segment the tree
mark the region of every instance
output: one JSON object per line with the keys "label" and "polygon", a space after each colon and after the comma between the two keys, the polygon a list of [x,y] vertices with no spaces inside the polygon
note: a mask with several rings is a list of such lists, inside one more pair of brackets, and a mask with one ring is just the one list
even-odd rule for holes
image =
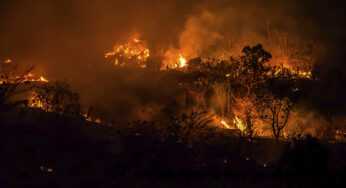
{"label": "tree", "polygon": [[258,96],[264,88],[266,81],[269,77],[269,74],[271,70],[270,66],[268,64],[271,58],[271,53],[266,52],[260,44],[253,47],[252,48],[248,46],[243,48],[242,52],[245,54],[238,59],[231,59],[235,65],[235,71],[233,71],[233,75],[230,75],[231,81],[230,80],[232,94],[231,94],[234,106],[233,111],[234,115],[240,119],[245,125],[245,133],[248,137],[252,138],[255,133],[254,125],[256,120],[259,116],[258,107],[260,103],[260,99]]}
{"label": "tree", "polygon": [[264,91],[259,95],[260,99],[260,103],[261,109],[260,114],[260,119],[269,125],[273,133],[273,136],[278,140],[281,135],[281,132],[287,124],[291,111],[293,107],[294,91],[294,80],[289,70],[283,68],[278,72],[277,67],[273,67],[271,72],[271,76],[268,80],[266,84],[267,84],[267,88],[261,91]]}
{"label": "tree", "polygon": [[184,76],[181,82],[181,85],[188,90],[190,94],[192,94],[197,102],[197,105],[200,105],[201,100],[205,108],[205,93],[208,91],[213,91],[216,96],[220,106],[220,110],[222,118],[223,118],[225,110],[225,105],[229,103],[229,91],[230,91],[228,82],[230,73],[228,73],[232,71],[232,64],[228,61],[213,59],[209,59],[203,62],[200,58],[196,58],[189,61],[187,68],[187,72]]}
{"label": "tree", "polygon": [[33,93],[32,102],[31,106],[35,107],[39,107],[46,111],[51,112],[56,112],[62,115],[78,115],[80,112],[81,107],[80,107],[78,94],[71,91],[67,82],[63,81],[55,81],[55,82],[38,85],[35,89]]}

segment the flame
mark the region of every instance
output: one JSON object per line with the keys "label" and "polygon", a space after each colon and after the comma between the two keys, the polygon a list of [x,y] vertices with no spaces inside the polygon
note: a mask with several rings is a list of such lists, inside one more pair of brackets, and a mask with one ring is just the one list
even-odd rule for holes
{"label": "flame", "polygon": [[134,43],[137,43],[141,42],[139,39],[135,38],[133,40]]}
{"label": "flame", "polygon": [[236,116],[235,115],[235,120],[234,118],[233,122],[237,127],[239,130],[244,131],[245,127],[240,119]]}
{"label": "flame", "polygon": [[163,54],[162,54],[164,58],[163,58],[161,70],[169,69],[171,68],[175,69],[176,68],[181,68],[186,66],[188,61],[185,55],[181,50],[176,48],[170,47],[169,49],[163,52]]}
{"label": "flame", "polygon": [[180,67],[184,67],[186,64],[186,60],[181,53],[180,55],[179,53],[179,59]]}
{"label": "flame", "polygon": [[105,58],[113,58],[114,64],[122,67],[125,66],[130,63],[133,63],[141,65],[140,67],[144,68],[143,63],[150,57],[150,53],[149,49],[142,45],[142,41],[136,38],[133,38],[133,39],[126,43],[122,45],[117,45],[112,52],[109,52],[105,54]]}
{"label": "flame", "polygon": [[13,61],[11,59],[7,59],[3,62],[6,64],[11,63]]}
{"label": "flame", "polygon": [[99,118],[94,119],[89,116],[89,118],[87,114],[82,114],[84,117],[86,121],[93,122],[100,124],[101,123],[101,119]]}
{"label": "flame", "polygon": [[3,84],[4,82],[9,83],[17,83],[34,82],[49,82],[45,77],[41,76],[38,78],[31,73],[26,74],[28,75],[20,76],[15,76],[5,79],[0,79],[0,84]]}
{"label": "flame", "polygon": [[295,72],[299,77],[304,78],[308,78],[308,79],[312,78],[312,74],[311,71],[306,72],[304,71],[295,71]]}
{"label": "flame", "polygon": [[40,78],[34,78],[37,77],[32,74],[32,73],[28,73],[28,74],[24,76],[23,82],[28,82],[26,81],[35,82],[50,82],[43,76],[38,77]]}
{"label": "flame", "polygon": [[48,81],[45,77],[41,76],[40,77],[40,81],[44,82],[48,82]]}
{"label": "flame", "polygon": [[221,120],[221,124],[222,124],[228,129],[230,129],[230,126],[223,120]]}
{"label": "flame", "polygon": [[[307,71],[295,70],[294,69],[290,67],[285,67],[290,70],[290,72],[300,78],[305,78],[310,79],[312,78],[312,74],[311,71]],[[278,69],[274,72],[275,77],[276,76],[280,73],[282,72],[282,68],[280,68]]]}

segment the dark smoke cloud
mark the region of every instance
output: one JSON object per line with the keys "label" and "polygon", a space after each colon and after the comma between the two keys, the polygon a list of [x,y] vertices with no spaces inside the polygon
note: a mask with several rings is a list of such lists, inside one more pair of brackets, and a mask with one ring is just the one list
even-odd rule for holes
{"label": "dark smoke cloud", "polygon": [[[338,54],[343,54],[345,49],[345,5],[342,1],[304,0],[285,1],[267,0],[262,1],[238,0],[215,0],[211,1],[185,0],[170,0],[166,1],[152,0],[145,1],[109,0],[14,0],[1,0],[0,5],[0,58],[10,58],[24,65],[37,65],[35,72],[44,75],[49,79],[66,79],[81,96],[83,104],[90,104],[109,117],[114,115],[129,116],[140,111],[137,104],[160,104],[164,98],[178,91],[171,88],[175,84],[173,77],[170,84],[162,84],[161,78],[141,71],[114,71],[113,67],[104,57],[104,53],[112,49],[113,45],[124,42],[131,36],[135,34],[140,34],[147,44],[153,54],[162,52],[172,46],[176,48],[200,48],[191,55],[196,56],[220,56],[225,47],[232,49],[232,53],[237,54],[243,46],[262,43],[269,52],[275,50],[270,44],[268,30],[286,33],[289,45],[302,48],[311,43],[316,46],[317,55],[323,54],[324,59],[333,58],[332,52]],[[346,65],[337,58],[332,62],[339,61],[338,66],[344,69]],[[321,66],[329,67],[329,63],[321,62]],[[155,105],[154,109],[161,109],[160,105]],[[226,40],[232,41],[227,45]]]}

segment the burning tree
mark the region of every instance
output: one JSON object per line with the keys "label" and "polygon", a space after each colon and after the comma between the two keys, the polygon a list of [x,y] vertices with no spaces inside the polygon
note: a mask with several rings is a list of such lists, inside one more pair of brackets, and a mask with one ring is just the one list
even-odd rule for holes
{"label": "burning tree", "polygon": [[265,51],[261,45],[258,45],[253,47],[245,47],[242,51],[245,55],[241,56],[240,59],[232,59],[235,64],[235,69],[230,77],[231,77],[231,94],[233,101],[234,108],[233,112],[239,121],[243,122],[245,129],[245,134],[251,138],[255,135],[254,125],[259,116],[258,109],[260,102],[260,98],[258,98],[258,94],[263,90],[265,82],[268,78],[268,74],[271,69],[268,63],[271,58],[271,54]]}
{"label": "burning tree", "polygon": [[81,107],[80,107],[78,94],[73,92],[69,89],[69,85],[64,81],[55,81],[55,82],[38,85],[35,89],[33,93],[31,107],[38,107],[48,112],[55,112],[62,115],[78,115],[80,112]]}

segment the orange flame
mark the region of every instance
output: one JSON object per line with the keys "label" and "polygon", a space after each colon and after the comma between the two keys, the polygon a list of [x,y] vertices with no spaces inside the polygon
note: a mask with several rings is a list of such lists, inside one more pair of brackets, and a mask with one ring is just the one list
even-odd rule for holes
{"label": "orange flame", "polygon": [[237,127],[239,130],[244,131],[245,129],[245,127],[242,122],[241,119],[239,119],[236,115],[235,118],[233,121],[233,122]]}
{"label": "orange flame", "polygon": [[230,126],[223,120],[221,120],[221,124],[222,124],[228,129],[230,129]]}
{"label": "orange flame", "polygon": [[179,53],[179,59],[180,67],[184,67],[186,64],[186,60],[181,53],[180,55]]}

